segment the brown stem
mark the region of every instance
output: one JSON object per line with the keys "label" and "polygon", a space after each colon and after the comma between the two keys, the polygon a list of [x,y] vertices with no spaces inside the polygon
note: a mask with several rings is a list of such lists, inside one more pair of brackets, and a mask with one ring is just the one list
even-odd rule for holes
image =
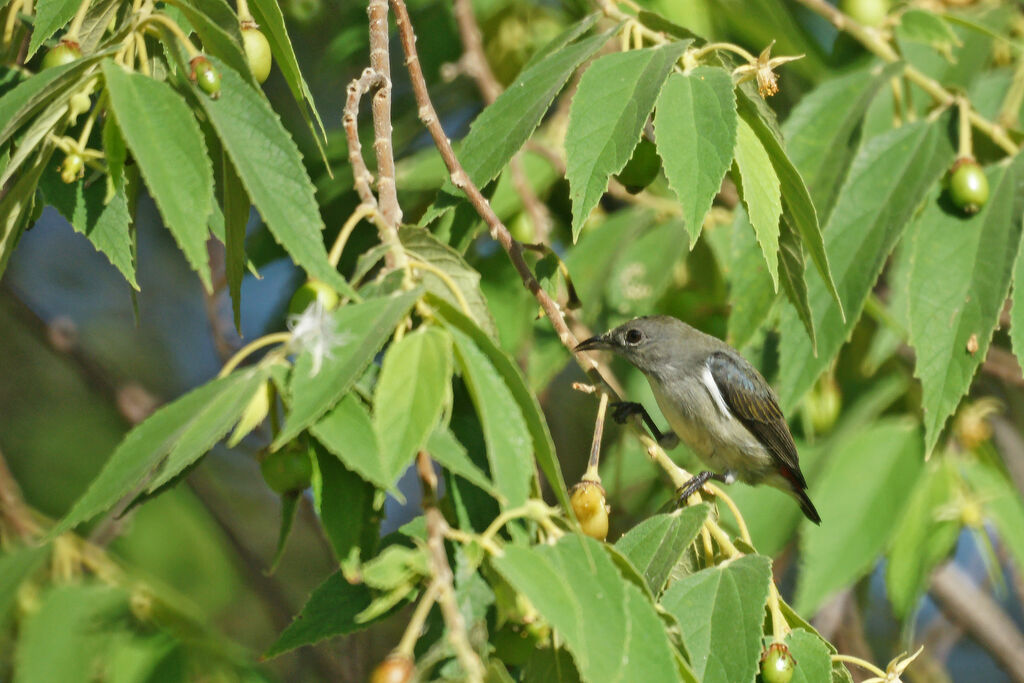
{"label": "brown stem", "polygon": [[448,631],[448,637],[468,681],[479,682],[483,680],[484,668],[481,660],[469,641],[463,616],[458,606],[453,583],[453,577],[444,544],[444,540],[448,525],[436,503],[437,478],[428,452],[420,451],[417,456],[417,468],[423,491],[422,502],[428,535],[427,544],[430,556],[433,584],[436,588],[438,604]]}
{"label": "brown stem", "polygon": [[962,627],[978,644],[982,646],[1011,677],[1016,683],[1024,683],[1024,636],[995,600],[975,586],[971,579],[952,563],[947,563],[932,574],[929,590],[947,617]]}
{"label": "brown stem", "polygon": [[381,213],[386,223],[395,231],[401,222],[402,214],[398,201],[395,177],[395,164],[393,154],[391,108],[391,87],[388,18],[388,7],[387,0],[370,0],[368,9],[369,21],[370,59],[371,67],[381,78],[372,106],[375,137],[374,147],[377,160],[378,180],[377,187]]}
{"label": "brown stem", "polygon": [[383,83],[383,76],[369,68],[364,70],[360,78],[354,80],[347,86],[347,97],[342,120],[347,140],[349,162],[353,169],[354,185],[362,203],[378,208],[378,201],[370,188],[374,178],[367,168],[362,153],[357,124],[360,98],[372,88],[377,87]]}

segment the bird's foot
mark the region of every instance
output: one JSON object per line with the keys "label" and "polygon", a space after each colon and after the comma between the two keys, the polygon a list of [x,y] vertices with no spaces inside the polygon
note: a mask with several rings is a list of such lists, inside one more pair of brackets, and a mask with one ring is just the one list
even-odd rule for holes
{"label": "bird's foot", "polygon": [[725,483],[731,483],[731,478],[727,475],[720,474],[707,471],[702,471],[689,480],[686,484],[679,489],[680,492],[677,501],[677,507],[684,507],[691,496],[705,485],[711,479]]}
{"label": "bird's foot", "polygon": [[642,404],[633,402],[616,402],[611,404],[612,412],[612,416],[615,422],[619,424],[625,424],[629,419],[635,415],[646,416],[646,411]]}

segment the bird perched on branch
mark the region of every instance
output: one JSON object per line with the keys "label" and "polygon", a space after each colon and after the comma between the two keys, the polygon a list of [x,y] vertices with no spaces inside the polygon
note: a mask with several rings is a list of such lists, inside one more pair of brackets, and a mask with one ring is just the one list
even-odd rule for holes
{"label": "bird perched on branch", "polygon": [[681,439],[713,471],[703,471],[688,482],[681,495],[683,502],[711,478],[727,484],[739,480],[752,485],[764,483],[777,487],[795,498],[806,516],[817,525],[821,519],[806,492],[807,485],[799,466],[797,450],[774,393],[760,373],[734,349],[724,342],[669,316],[653,316],[638,318],[579,344],[576,350],[612,350],[623,357],[645,374],[660,408],[672,430],[662,434],[642,404],[626,402],[615,404],[613,416],[620,424],[634,414],[640,414],[662,445],[671,448]]}

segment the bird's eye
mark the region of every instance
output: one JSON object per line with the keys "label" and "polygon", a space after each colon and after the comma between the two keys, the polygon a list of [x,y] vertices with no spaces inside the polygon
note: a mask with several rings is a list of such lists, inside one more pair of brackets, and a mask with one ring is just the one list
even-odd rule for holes
{"label": "bird's eye", "polygon": [[626,332],[625,339],[626,343],[633,345],[639,344],[643,340],[643,335],[641,331],[634,328],[630,329]]}

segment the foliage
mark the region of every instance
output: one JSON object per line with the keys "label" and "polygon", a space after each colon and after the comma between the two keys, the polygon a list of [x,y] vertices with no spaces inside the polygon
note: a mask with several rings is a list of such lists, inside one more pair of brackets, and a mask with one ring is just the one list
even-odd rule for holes
{"label": "foliage", "polygon": [[[13,680],[184,680],[193,675],[263,680],[259,658],[221,634],[174,590],[135,576],[121,557],[78,537],[98,518],[143,510],[188,477],[218,443],[257,455],[283,504],[272,568],[282,560],[307,493],[335,567],[264,654],[270,659],[335,636],[400,624],[392,656],[427,679],[755,681],[766,655],[795,663],[791,681],[849,681],[844,661],[887,675],[870,662],[844,656],[806,621],[883,566],[888,600],[908,636],[933,571],[952,557],[961,530],[1006,553],[989,570],[1024,572],[1024,509],[1008,457],[991,442],[991,393],[1020,391],[976,380],[980,368],[1021,355],[1024,297],[1008,298],[1023,275],[1024,168],[1019,153],[1024,76],[1019,7],[909,4],[864,27],[820,0],[752,2],[746,16],[732,0],[703,0],[706,14],[655,3],[626,11],[609,2],[456,1],[451,9],[398,0],[370,0],[370,30],[342,28],[331,48],[351,70],[340,137],[325,132],[279,4],[273,0],[135,2],[10,0],[0,3],[4,59],[0,90],[0,275],[43,206],[53,207],[113,265],[133,292],[140,289],[139,197],[147,195],[209,298],[226,291],[240,331],[243,281],[277,259],[289,259],[309,280],[308,306],[229,358],[218,376],[169,402],[128,431],[84,493],[51,524],[17,506],[1,511],[0,620],[9,625]],[[590,398],[567,396],[576,339],[651,312],[672,314],[731,341],[770,379],[792,424],[822,526],[813,526],[776,490],[712,487],[699,504],[654,512],[673,492],[649,465],[660,465],[676,488],[690,478],[639,427],[601,432],[608,400],[648,397],[636,371],[574,355],[599,406],[589,466],[579,458],[590,435]],[[612,533],[583,534],[564,481],[578,478],[601,491],[597,512],[609,503]],[[259,26],[290,106],[264,95],[266,53],[250,70],[246,32]],[[966,159],[978,161],[991,192],[973,194],[968,214],[949,178]],[[617,180],[637,148],[657,149],[647,187]],[[380,529],[387,499],[415,511],[415,519],[385,535]],[[441,83],[438,55],[463,40],[456,83]],[[486,60],[521,57],[504,90]],[[277,454],[297,456],[300,474],[271,481]],[[479,101],[482,106],[452,150],[448,132]],[[791,609],[776,582],[796,574]],[[535,44],[523,37],[535,25],[551,36]],[[888,670],[900,674],[914,658],[895,657]],[[436,146],[426,146],[417,119],[427,126]],[[446,23],[432,36],[430,12]]]}

